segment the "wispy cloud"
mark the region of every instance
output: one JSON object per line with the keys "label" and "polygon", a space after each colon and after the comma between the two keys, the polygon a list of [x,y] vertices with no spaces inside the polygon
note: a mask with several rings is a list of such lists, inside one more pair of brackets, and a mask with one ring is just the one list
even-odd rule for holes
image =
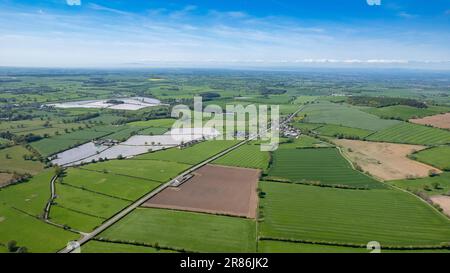
{"label": "wispy cloud", "polygon": [[419,16],[403,11],[401,12],[400,13],[399,11],[398,16],[406,19],[410,19],[418,17]]}
{"label": "wispy cloud", "polygon": [[197,6],[193,5],[188,5],[186,6],[180,10],[177,10],[170,12],[169,16],[173,19],[179,19],[184,17],[188,15],[192,12],[196,10],[197,10]]}
{"label": "wispy cloud", "polygon": [[131,13],[117,9],[110,8],[105,6],[93,3],[89,3],[89,8],[90,8],[97,11],[103,11],[117,14],[122,15],[132,15],[132,13]]}
{"label": "wispy cloud", "polygon": [[407,65],[413,60],[424,60],[437,61],[450,58],[450,51],[446,45],[450,43],[450,34],[412,29],[406,30],[393,26],[388,29],[382,25],[309,22],[274,16],[258,17],[239,10],[226,11],[210,10],[203,10],[195,6],[187,6],[176,9],[152,9],[138,14],[89,2],[85,13],[55,12],[41,14],[21,12],[16,13],[0,11],[0,25],[6,26],[0,32],[0,59],[3,65],[24,65],[75,66],[114,65],[128,63],[200,64],[204,65],[219,64],[284,65],[332,64],[347,65]]}
{"label": "wispy cloud", "polygon": [[209,16],[222,19],[226,18],[229,19],[242,19],[250,16],[245,12],[243,11],[223,11],[211,10],[208,12],[208,16]]}
{"label": "wispy cloud", "polygon": [[82,4],[81,0],[66,0],[67,5],[72,6],[80,6]]}

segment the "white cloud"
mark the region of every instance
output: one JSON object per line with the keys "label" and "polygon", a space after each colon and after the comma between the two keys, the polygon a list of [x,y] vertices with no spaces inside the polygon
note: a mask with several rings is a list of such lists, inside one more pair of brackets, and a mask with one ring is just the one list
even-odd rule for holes
{"label": "white cloud", "polygon": [[248,14],[242,11],[225,11],[210,10],[208,14],[208,16],[209,16],[221,19],[242,19],[248,17]]}
{"label": "white cloud", "polygon": [[402,11],[404,12],[400,12],[399,11],[398,16],[403,18],[410,19],[417,17],[418,16]]}
{"label": "white cloud", "polygon": [[115,9],[100,5],[94,3],[90,3],[88,4],[89,8],[90,8],[94,10],[101,11],[109,12],[121,15],[130,15],[132,14],[121,10]]}
{"label": "white cloud", "polygon": [[366,0],[367,4],[371,6],[380,6],[381,4],[381,0]]}
{"label": "white cloud", "polygon": [[80,6],[82,4],[81,1],[82,0],[66,0],[67,5],[72,6]]}

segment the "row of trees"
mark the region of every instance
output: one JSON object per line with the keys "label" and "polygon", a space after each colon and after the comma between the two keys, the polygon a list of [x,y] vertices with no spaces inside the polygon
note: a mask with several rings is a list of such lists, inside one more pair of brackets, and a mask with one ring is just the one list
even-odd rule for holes
{"label": "row of trees", "polygon": [[380,97],[358,96],[352,96],[347,99],[350,104],[367,106],[374,107],[383,107],[395,105],[405,105],[418,108],[427,108],[427,105],[425,103],[418,101],[414,99],[403,98],[385,97]]}

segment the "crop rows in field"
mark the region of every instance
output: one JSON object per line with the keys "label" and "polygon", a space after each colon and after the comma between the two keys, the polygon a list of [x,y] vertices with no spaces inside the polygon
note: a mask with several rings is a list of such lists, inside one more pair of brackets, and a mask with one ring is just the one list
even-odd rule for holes
{"label": "crop rows in field", "polygon": [[269,162],[270,156],[268,152],[264,152],[260,150],[260,145],[249,143],[250,144],[243,145],[222,157],[214,161],[213,164],[242,167],[247,168],[253,168],[265,170],[267,169]]}
{"label": "crop rows in field", "polygon": [[404,105],[394,105],[396,106],[391,106],[376,108],[368,108],[364,109],[365,112],[373,114],[386,119],[394,118],[396,119],[407,120],[413,118],[419,118],[433,115],[441,113],[450,111],[450,107],[438,106],[431,106],[427,108],[418,108],[410,106]]}
{"label": "crop rows in field", "polygon": [[294,122],[293,121],[292,126],[299,129],[304,132],[311,131],[324,125],[322,124],[310,123],[298,122]]}
{"label": "crop rows in field", "polygon": [[261,200],[263,222],[260,226],[260,236],[266,237],[323,242],[332,242],[364,245],[371,241],[379,241],[381,245],[400,246],[416,246],[439,245],[450,238],[450,221],[445,217],[420,200],[411,195],[391,189],[354,190],[326,188],[293,184],[270,182],[262,182],[260,186],[265,195]]}
{"label": "crop rows in field", "polygon": [[373,188],[382,187],[382,184],[367,176],[353,169],[349,163],[342,157],[337,149],[333,148],[315,148],[310,149],[279,149],[273,153],[273,164],[268,172],[269,177],[284,178],[294,182],[319,182],[323,184],[338,184],[356,187],[364,187]]}
{"label": "crop rows in field", "polygon": [[393,120],[385,120],[371,114],[361,111],[356,107],[344,104],[328,103],[323,102],[319,103],[308,104],[299,114],[306,114],[305,121],[312,123],[318,123],[331,124],[376,131],[392,126],[399,123],[399,121]]}
{"label": "crop rows in field", "polygon": [[313,130],[317,132],[322,135],[329,136],[347,138],[351,138],[362,139],[371,134],[375,132],[373,131],[364,129],[354,128],[336,125],[330,124],[326,124]]}
{"label": "crop rows in field", "polygon": [[[362,247],[349,247],[332,245],[304,243],[292,242],[269,240],[260,240],[258,244],[258,252],[265,253],[370,253],[372,249],[368,250],[366,246]],[[381,253],[450,253],[450,250],[446,249],[411,249],[405,250],[381,249]]]}
{"label": "crop rows in field", "polygon": [[429,127],[410,123],[403,122],[399,124],[377,132],[369,136],[366,140],[376,141],[380,141],[398,143],[418,144],[427,145],[436,145],[450,143],[450,131],[434,128]]}
{"label": "crop rows in field", "polygon": [[297,138],[293,139],[281,139],[278,149],[298,149],[307,148],[326,147],[333,147],[333,145],[322,141],[316,138],[306,135],[302,135]]}

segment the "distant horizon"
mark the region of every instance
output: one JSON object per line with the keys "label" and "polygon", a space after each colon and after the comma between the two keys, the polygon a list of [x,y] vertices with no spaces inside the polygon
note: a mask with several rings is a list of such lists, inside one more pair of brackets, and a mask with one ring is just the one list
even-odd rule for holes
{"label": "distant horizon", "polygon": [[387,72],[391,71],[402,72],[434,72],[438,73],[441,72],[445,73],[450,72],[450,66],[441,67],[397,66],[318,66],[280,66],[193,66],[152,66],[148,65],[136,66],[4,66],[0,65],[0,72],[5,69],[24,70],[63,70],[74,71],[78,70],[95,71],[145,71],[164,70],[168,71],[173,70],[194,70],[228,71],[267,72],[318,72],[322,71],[363,72]]}

